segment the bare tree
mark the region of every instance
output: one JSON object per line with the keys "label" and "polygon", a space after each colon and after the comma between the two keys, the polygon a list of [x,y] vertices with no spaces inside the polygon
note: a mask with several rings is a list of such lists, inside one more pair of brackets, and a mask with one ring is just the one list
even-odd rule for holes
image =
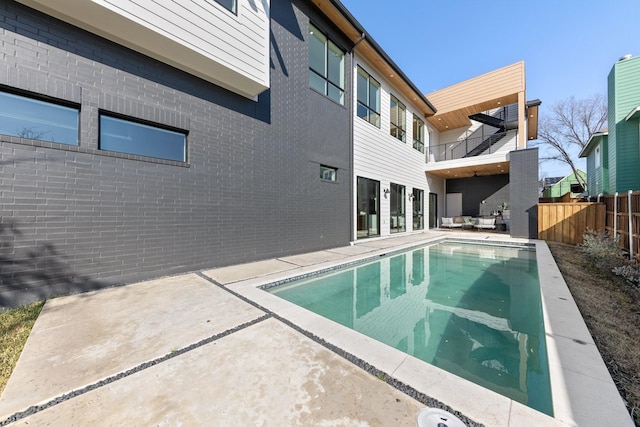
{"label": "bare tree", "polygon": [[589,98],[578,100],[573,97],[557,102],[551,106],[549,113],[542,115],[540,119],[537,145],[544,149],[541,156],[540,161],[558,161],[566,164],[571,168],[579,183],[586,189],[586,182],[578,175],[576,164],[579,152],[584,148],[593,134],[606,127],[607,119],[607,98],[602,95],[595,95]]}
{"label": "bare tree", "polygon": [[30,139],[42,139],[47,132],[37,130],[37,128],[33,127],[30,128],[24,127],[19,129],[16,132],[16,136],[23,138]]}

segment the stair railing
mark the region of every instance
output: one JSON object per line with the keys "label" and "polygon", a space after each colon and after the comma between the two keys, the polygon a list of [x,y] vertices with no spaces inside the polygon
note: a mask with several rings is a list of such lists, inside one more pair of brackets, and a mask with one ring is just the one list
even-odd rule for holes
{"label": "stair railing", "polygon": [[487,154],[491,154],[498,150],[493,147],[498,141],[506,136],[509,132],[504,131],[486,135],[482,132],[480,136],[473,136],[459,140],[429,146],[428,151],[429,157],[437,161],[453,160],[463,158],[485,142],[490,138],[495,138],[495,140],[490,142],[487,148],[475,155]]}

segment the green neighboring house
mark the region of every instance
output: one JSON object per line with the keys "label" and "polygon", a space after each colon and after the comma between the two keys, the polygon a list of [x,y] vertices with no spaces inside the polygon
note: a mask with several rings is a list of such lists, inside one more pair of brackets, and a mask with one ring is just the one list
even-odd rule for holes
{"label": "green neighboring house", "polygon": [[578,169],[577,173],[581,180],[576,179],[576,174],[572,172],[572,173],[559,180],[553,184],[543,189],[542,196],[544,198],[558,198],[570,192],[572,197],[579,197],[584,191],[580,182],[587,182],[587,174],[583,171]]}
{"label": "green neighboring house", "polygon": [[608,129],[595,133],[590,139],[579,155],[587,158],[588,191],[590,196],[601,194],[625,193],[629,190],[640,190],[640,57],[625,56],[615,63],[608,77]]}

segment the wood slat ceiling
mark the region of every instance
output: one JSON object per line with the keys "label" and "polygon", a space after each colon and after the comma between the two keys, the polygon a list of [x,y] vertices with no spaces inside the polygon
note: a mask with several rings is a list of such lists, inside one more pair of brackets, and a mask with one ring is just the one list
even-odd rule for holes
{"label": "wood slat ceiling", "polygon": [[[432,116],[435,113],[430,105],[424,100],[424,96],[413,89],[412,85],[402,78],[386,60],[383,56],[379,54],[373,45],[366,38],[357,46],[356,50],[361,56],[374,66],[378,72],[384,75],[407,100],[412,101],[415,106],[418,107],[425,118]],[[362,35],[342,13],[328,0],[312,0],[310,1],[349,38],[353,43],[357,43],[360,39]]]}
{"label": "wood slat ceiling", "polygon": [[478,165],[458,167],[446,168],[438,170],[427,171],[426,174],[446,179],[467,178],[475,175],[480,176],[496,175],[503,174],[508,174],[510,169],[510,163],[507,161]]}
{"label": "wood slat ceiling", "polygon": [[518,94],[525,92],[524,62],[521,61],[428,94],[427,98],[437,108],[437,114],[428,119],[429,123],[439,131],[443,132],[452,129],[463,127],[468,127],[471,123],[467,116],[477,113],[518,102]]}
{"label": "wood slat ceiling", "polygon": [[428,118],[428,122],[436,129],[441,132],[462,127],[467,127],[471,125],[471,121],[468,117],[473,114],[483,112],[495,108],[512,104],[518,101],[518,93],[497,98],[477,104],[464,107],[453,111],[437,114]]}

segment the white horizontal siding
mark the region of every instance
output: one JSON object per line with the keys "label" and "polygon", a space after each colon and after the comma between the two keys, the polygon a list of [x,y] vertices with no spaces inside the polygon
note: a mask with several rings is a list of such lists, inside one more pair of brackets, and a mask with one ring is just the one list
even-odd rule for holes
{"label": "white horizontal siding", "polygon": [[212,0],[81,0],[19,0],[23,3],[112,40],[215,83],[248,97],[254,97],[269,87],[269,1],[239,1],[238,15],[234,15]]}
{"label": "white horizontal siding", "polygon": [[[389,221],[390,209],[389,199],[384,197],[383,190],[389,188],[391,183],[405,185],[407,197],[416,188],[424,191],[425,205],[425,229],[427,225],[428,201],[429,185],[425,172],[426,155],[413,148],[413,113],[420,111],[405,99],[403,99],[390,83],[381,77],[371,65],[359,59],[353,70],[353,81],[357,83],[356,73],[358,64],[381,84],[381,127],[378,128],[354,114],[354,175],[380,181],[381,194],[380,199],[380,225],[381,235],[390,235],[390,225]],[[390,97],[391,93],[406,106],[406,143],[401,141],[390,135]],[[411,201],[407,198],[406,203],[406,232],[412,231],[412,216]],[[429,133],[425,128],[425,146],[428,146]],[[354,111],[357,111],[357,99],[354,99]],[[356,202],[354,194],[354,213]],[[356,87],[353,93],[357,93]]]}
{"label": "white horizontal siding", "polygon": [[[242,15],[238,19],[225,11],[215,3],[210,4],[199,0],[183,1],[168,1],[158,2],[150,0],[141,0],[128,2],[104,0],[106,6],[128,18],[152,29],[156,32],[229,66],[242,69],[249,75],[259,78],[263,68],[261,58],[266,48],[268,40],[261,37],[244,25],[238,25],[242,19]],[[242,12],[248,12],[243,7]],[[264,21],[257,24],[262,25]]]}
{"label": "white horizontal siding", "polygon": [[517,130],[508,131],[507,135],[495,144],[491,149],[492,153],[502,154],[506,155],[508,153],[517,149],[517,137],[518,135]]}

